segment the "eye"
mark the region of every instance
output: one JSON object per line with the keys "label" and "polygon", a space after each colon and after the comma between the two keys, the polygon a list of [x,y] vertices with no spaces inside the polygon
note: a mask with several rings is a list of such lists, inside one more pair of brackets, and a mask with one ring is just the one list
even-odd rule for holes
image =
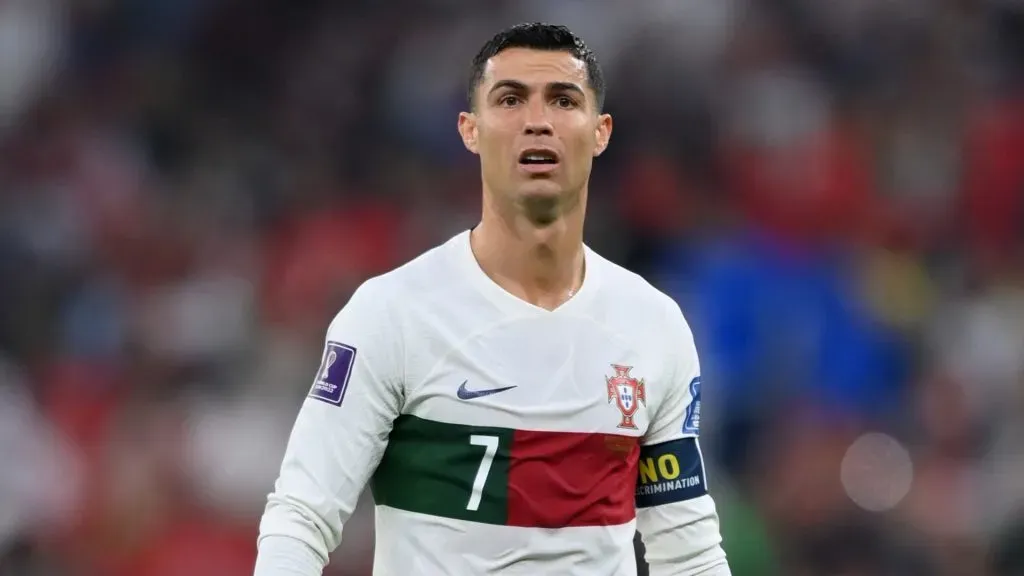
{"label": "eye", "polygon": [[567,109],[571,109],[577,106],[577,102],[568,96],[560,96],[555,99],[555,104],[560,108]]}
{"label": "eye", "polygon": [[505,107],[511,107],[517,105],[521,101],[519,97],[515,95],[510,94],[501,97],[498,101],[498,105]]}

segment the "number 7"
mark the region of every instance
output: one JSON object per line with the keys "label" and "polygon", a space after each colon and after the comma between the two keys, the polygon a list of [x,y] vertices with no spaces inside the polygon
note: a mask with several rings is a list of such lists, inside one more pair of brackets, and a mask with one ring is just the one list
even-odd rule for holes
{"label": "number 7", "polygon": [[475,477],[470,498],[468,503],[466,509],[472,511],[477,511],[481,502],[482,492],[488,476],[495,455],[499,445],[499,438],[496,436],[470,435],[470,444],[480,446],[484,446],[486,449]]}

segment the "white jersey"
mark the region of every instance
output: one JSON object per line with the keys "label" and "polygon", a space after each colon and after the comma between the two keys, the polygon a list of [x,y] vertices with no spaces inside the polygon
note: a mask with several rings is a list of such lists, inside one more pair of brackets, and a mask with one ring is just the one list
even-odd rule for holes
{"label": "white jersey", "polygon": [[637,573],[632,541],[635,528],[643,534],[652,574],[728,574],[714,504],[710,497],[697,440],[700,416],[700,371],[692,335],[677,304],[639,277],[585,249],[585,280],[575,296],[553,311],[538,308],[504,291],[481,270],[471,250],[467,231],[409,263],[363,284],[329,326],[322,363],[297,419],[277,482],[261,522],[259,576],[277,576],[262,557],[270,537],[288,537],[304,544],[321,567],[342,539],[342,530],[367,482],[376,504],[375,576],[545,575],[626,576]]}

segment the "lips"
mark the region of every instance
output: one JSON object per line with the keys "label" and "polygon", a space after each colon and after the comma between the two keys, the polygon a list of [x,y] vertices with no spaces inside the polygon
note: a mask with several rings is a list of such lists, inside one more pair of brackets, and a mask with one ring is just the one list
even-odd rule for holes
{"label": "lips", "polygon": [[547,148],[530,148],[521,152],[519,158],[519,163],[529,165],[549,165],[558,164],[560,159],[558,153],[551,149]]}
{"label": "lips", "polygon": [[532,174],[543,174],[554,170],[560,164],[560,157],[558,153],[550,148],[537,147],[523,150],[519,156],[519,166],[522,171]]}

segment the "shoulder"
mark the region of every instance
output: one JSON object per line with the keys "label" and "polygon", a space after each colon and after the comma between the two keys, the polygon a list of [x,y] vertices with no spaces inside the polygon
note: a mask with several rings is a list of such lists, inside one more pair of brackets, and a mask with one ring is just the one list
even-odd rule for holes
{"label": "shoulder", "polygon": [[409,310],[423,301],[425,280],[429,278],[431,269],[436,271],[443,258],[444,244],[425,252],[413,259],[387,272],[366,279],[357,287],[348,300],[333,316],[327,330],[327,346],[347,351],[355,358],[357,349],[362,362],[379,378],[400,378],[405,355],[405,329]]}
{"label": "shoulder", "polygon": [[355,315],[364,318],[371,316],[378,322],[397,322],[404,311],[445,286],[443,279],[453,273],[449,270],[454,241],[448,241],[423,252],[410,260],[386,272],[366,279],[355,290],[349,300],[337,315],[335,321],[342,316]]}
{"label": "shoulder", "polygon": [[608,260],[595,252],[588,250],[588,256],[599,267],[602,278],[601,285],[605,307],[612,317],[619,316],[624,321],[632,322],[663,334],[668,333],[683,339],[692,341],[691,329],[683,311],[674,298],[652,284],[642,276]]}

